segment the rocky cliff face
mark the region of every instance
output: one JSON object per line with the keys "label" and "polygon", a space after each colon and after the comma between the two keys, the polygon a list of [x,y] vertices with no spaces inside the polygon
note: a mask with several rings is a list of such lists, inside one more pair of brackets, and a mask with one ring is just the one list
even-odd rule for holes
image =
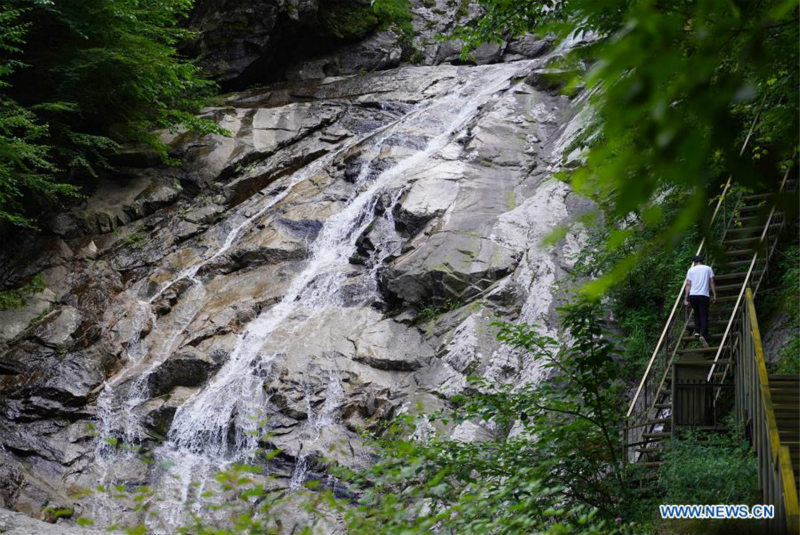
{"label": "rocky cliff face", "polygon": [[[581,239],[572,233],[557,246],[545,248],[540,242],[556,226],[570,221],[587,206],[552,174],[576,156],[565,154],[583,121],[575,102],[535,85],[549,61],[561,52],[528,38],[493,51],[495,64],[404,66],[358,75],[289,80],[228,96],[224,105],[204,111],[232,133],[230,137],[175,134],[167,139],[184,164],[178,168],[161,167],[133,151],[118,158],[126,165],[113,182],[104,183],[82,208],[54,218],[48,231],[8,250],[3,263],[4,280],[19,285],[39,274],[47,289],[30,297],[24,309],[0,311],[0,506],[40,516],[48,507],[67,507],[103,522],[117,514],[97,497],[80,496],[81,489],[120,483],[150,483],[166,496],[190,497],[194,486],[223,465],[245,458],[256,445],[254,422],[263,416],[272,446],[283,451],[268,467],[278,487],[289,489],[324,472],[323,457],[354,467],[370,462],[359,433],[402,411],[438,408],[466,388],[468,374],[516,384],[541,379],[535,366],[496,341],[490,323],[497,319],[532,322],[557,336],[554,308],[561,296],[555,282],[568,270]],[[113,443],[139,444],[173,467],[167,472]],[[475,423],[451,428],[453,436],[472,441],[494,431]],[[167,524],[180,522],[181,502],[160,511]],[[335,57],[340,66],[354,58],[349,48]],[[427,56],[432,64],[445,58],[439,50]]]}
{"label": "rocky cliff face", "polygon": [[315,80],[330,76],[358,74],[395,67],[408,62],[430,65],[445,63],[487,64],[541,55],[550,45],[549,41],[526,38],[505,43],[482,45],[466,58],[461,58],[461,42],[439,39],[477,15],[480,9],[470,0],[415,0],[410,2],[411,21],[399,27],[373,11],[368,0],[199,0],[189,25],[199,36],[185,48],[199,59],[204,68],[226,89],[241,89],[255,84],[283,80]]}

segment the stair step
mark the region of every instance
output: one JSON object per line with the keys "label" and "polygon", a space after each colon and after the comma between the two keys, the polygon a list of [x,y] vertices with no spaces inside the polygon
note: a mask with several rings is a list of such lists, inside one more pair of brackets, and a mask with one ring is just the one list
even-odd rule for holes
{"label": "stair step", "polygon": [[757,242],[761,241],[761,236],[746,237],[746,238],[727,239],[722,242],[725,246],[741,244],[748,243]]}
{"label": "stair step", "polygon": [[721,426],[691,426],[687,425],[681,427],[690,428],[693,430],[706,431],[723,432],[727,432],[731,429],[729,427]]}
{"label": "stair step", "polygon": [[[753,258],[747,260],[733,261],[725,262],[725,266],[729,267],[734,266],[742,266],[746,265],[749,266]],[[758,258],[755,265],[757,266],[763,262],[763,258]],[[750,251],[751,253],[754,251]]]}
{"label": "stair step", "polygon": [[[685,336],[681,338],[681,342],[685,343],[692,342],[696,342],[700,343],[698,338],[691,335],[689,336]],[[719,332],[721,333],[713,333],[709,335],[709,339],[713,340],[716,339],[720,339],[723,335],[723,333]]]}
{"label": "stair step", "polygon": [[742,286],[742,282],[738,282],[740,283],[721,285],[717,285],[716,288],[718,292],[722,291],[731,290],[740,290]]}
{"label": "stair step", "polygon": [[648,439],[655,439],[670,438],[672,435],[672,433],[668,431],[666,432],[643,433],[642,432],[642,437]]}
{"label": "stair step", "polygon": [[770,382],[770,392],[773,397],[778,397],[786,399],[796,399],[800,397],[800,393],[795,385],[778,383],[774,383]]}
{"label": "stair step", "polygon": [[774,196],[774,192],[765,192],[767,193],[753,194],[749,194],[742,197],[741,199],[746,202],[748,201],[761,200],[770,198]]}
{"label": "stair step", "polygon": [[800,429],[800,419],[797,414],[792,417],[786,417],[784,418],[776,416],[776,421],[780,432],[781,430],[798,432]]}
{"label": "stair step", "polygon": [[[747,273],[746,271],[740,271],[736,272],[723,273],[719,275],[715,275],[714,279],[718,282],[722,280],[743,279]],[[760,275],[761,271],[759,269],[758,271],[754,270],[752,276]]]}
{"label": "stair step", "polygon": [[[761,215],[751,216],[736,217],[736,221],[740,223],[747,221],[757,221],[766,222],[766,218]],[[773,221],[778,217],[782,215],[777,211],[773,216]]]}
{"label": "stair step", "polygon": [[[703,367],[708,367],[715,364],[713,360],[702,361],[694,361],[682,362],[680,361],[676,364],[680,366]],[[727,359],[719,359],[716,363],[718,365],[724,365],[731,364],[733,360]]]}
{"label": "stair step", "polygon": [[791,382],[795,383],[800,384],[800,377],[793,375],[779,375],[769,375],[768,378],[770,382],[775,381],[782,381]]}
{"label": "stair step", "polygon": [[800,390],[796,384],[789,383],[775,382],[770,381],[769,387],[770,391],[773,395],[777,395],[788,398],[796,397],[800,396]]}
{"label": "stair step", "polygon": [[626,430],[637,429],[645,428],[649,426],[662,425],[670,423],[670,418],[658,418],[636,423],[632,425],[625,428]]}
{"label": "stair step", "polygon": [[[728,297],[737,297],[742,287],[741,283],[734,286],[722,289],[717,288],[717,304],[724,303],[728,302],[723,298]],[[714,308],[712,303],[712,305],[711,310],[715,309]]]}
{"label": "stair step", "polygon": [[[738,232],[736,233],[756,232],[760,234],[764,230],[765,226],[761,225],[753,225],[755,226],[742,227],[738,227],[732,226],[727,229],[727,233]],[[783,225],[780,223],[771,223],[768,228],[771,230],[781,227]]]}
{"label": "stair step", "polygon": [[707,347],[683,348],[677,351],[678,354],[703,353],[715,353],[719,350],[719,346],[711,346]]}
{"label": "stair step", "polygon": [[728,257],[744,255],[751,255],[755,252],[755,248],[742,248],[738,249],[730,249],[725,252]]}
{"label": "stair step", "polygon": [[724,296],[718,297],[716,301],[718,303],[730,302],[735,301],[738,299],[738,292],[736,295]]}
{"label": "stair step", "polygon": [[737,210],[739,213],[756,211],[763,208],[767,206],[766,204],[762,203],[751,203],[753,204],[748,204],[738,207]]}
{"label": "stair step", "polygon": [[[736,303],[731,301],[716,305],[712,304],[709,311],[709,327],[711,331],[724,331],[731,318],[731,314]],[[740,319],[739,314],[733,318],[735,322]],[[719,326],[719,329],[715,329],[716,326]]]}
{"label": "stair step", "polygon": [[796,396],[800,393],[797,383],[770,380],[769,382],[770,390],[777,393],[786,395],[793,394]]}

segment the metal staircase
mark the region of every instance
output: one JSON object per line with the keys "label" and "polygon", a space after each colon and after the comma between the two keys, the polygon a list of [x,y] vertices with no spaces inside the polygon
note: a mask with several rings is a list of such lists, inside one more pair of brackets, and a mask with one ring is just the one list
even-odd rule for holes
{"label": "metal staircase", "polygon": [[[773,206],[774,193],[732,195],[729,180],[718,200],[712,220],[720,230],[715,244],[721,259],[714,267],[718,299],[710,309],[709,347],[704,347],[690,334],[693,321],[689,307],[683,307],[683,287],[676,297],[673,307],[627,412],[624,438],[626,460],[648,467],[659,467],[664,444],[678,429],[721,430],[724,416],[733,412],[746,427],[759,459],[759,470],[765,502],[775,504],[781,515],[779,532],[789,528],[791,533],[797,533],[797,485],[800,462],[798,377],[766,376],[757,372],[757,352],[763,358],[754,307],[750,308],[766,273],[784,223],[784,215]],[[774,434],[763,426],[768,412]],[[779,189],[779,193],[787,187],[788,171]],[[706,249],[704,240],[696,252],[700,254]],[[746,397],[751,405],[743,404]],[[752,370],[745,376],[743,370]]]}

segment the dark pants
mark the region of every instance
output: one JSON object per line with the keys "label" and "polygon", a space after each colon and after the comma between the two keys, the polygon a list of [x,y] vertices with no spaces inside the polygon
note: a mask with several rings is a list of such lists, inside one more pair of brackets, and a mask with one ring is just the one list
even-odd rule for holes
{"label": "dark pants", "polygon": [[700,332],[703,337],[708,341],[709,334],[708,331],[708,318],[710,298],[708,296],[698,295],[690,295],[689,300],[694,313],[695,332]]}

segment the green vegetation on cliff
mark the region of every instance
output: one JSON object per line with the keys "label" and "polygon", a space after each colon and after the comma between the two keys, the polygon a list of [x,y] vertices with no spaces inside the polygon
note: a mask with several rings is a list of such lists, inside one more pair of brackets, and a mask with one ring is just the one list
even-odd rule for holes
{"label": "green vegetation on cliff", "polygon": [[340,0],[328,3],[320,3],[320,17],[325,29],[340,39],[357,40],[365,37],[379,27],[395,27],[406,37],[410,37],[413,33],[410,5],[409,0],[371,0],[371,2],[363,2],[359,0]]}

